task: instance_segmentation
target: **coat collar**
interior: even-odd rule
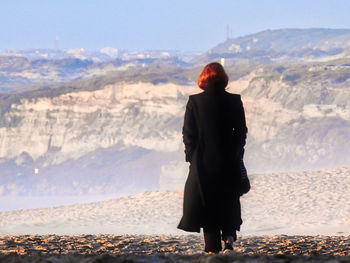
[[[209,93],[221,93],[225,92],[225,87],[221,87],[217,85],[213,84],[209,84],[209,85],[205,87],[204,92]]]

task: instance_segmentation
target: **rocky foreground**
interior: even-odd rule
[[[0,236],[0,262],[158,262],[204,262],[208,263],[223,262],[330,262],[350,262],[350,236],[287,236],[283,235],[277,236],[256,236],[240,237],[235,244],[233,252],[228,254],[208,255],[203,252],[203,239],[200,235],[177,236],[124,235],[104,235],[78,235],[72,236],[40,235]]]

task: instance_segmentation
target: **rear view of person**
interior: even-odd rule
[[[221,239],[225,242],[225,249],[232,249],[232,243],[237,239],[236,232],[240,230],[242,222],[241,215],[240,198],[242,191],[240,181],[240,162],[243,157],[247,131],[244,110],[240,95],[228,93],[225,89],[228,83],[228,77],[220,63],[213,62],[205,66],[198,80],[198,85],[204,92],[190,96],[186,108],[183,129],[183,141],[185,145],[185,160],[190,163],[189,174],[185,185],[183,209],[183,216],[177,228],[191,232],[200,232],[200,228],[203,228],[205,245],[205,251],[209,253],[217,253],[222,250]]]

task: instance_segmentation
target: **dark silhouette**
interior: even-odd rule
[[[205,251],[209,253],[217,253],[222,250],[221,239],[225,242],[225,249],[232,249],[232,244],[236,239],[236,230],[240,230],[241,220],[240,196],[244,192],[240,172],[247,131],[244,110],[240,95],[227,93],[225,89],[228,82],[228,78],[222,66],[217,62],[206,65],[198,79],[198,84],[205,92],[190,96],[186,108],[183,129],[183,141],[185,145],[186,161],[190,162],[189,174],[185,185],[183,209],[183,216],[178,226],[182,230],[193,232],[200,232],[200,228],[203,228],[205,244]]]

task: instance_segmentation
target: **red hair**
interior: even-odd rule
[[[224,88],[227,86],[228,82],[228,77],[222,65],[216,62],[212,62],[214,63],[207,64],[204,68],[198,79],[198,85],[201,89],[205,90],[205,88],[209,85],[213,84],[219,88]]]

